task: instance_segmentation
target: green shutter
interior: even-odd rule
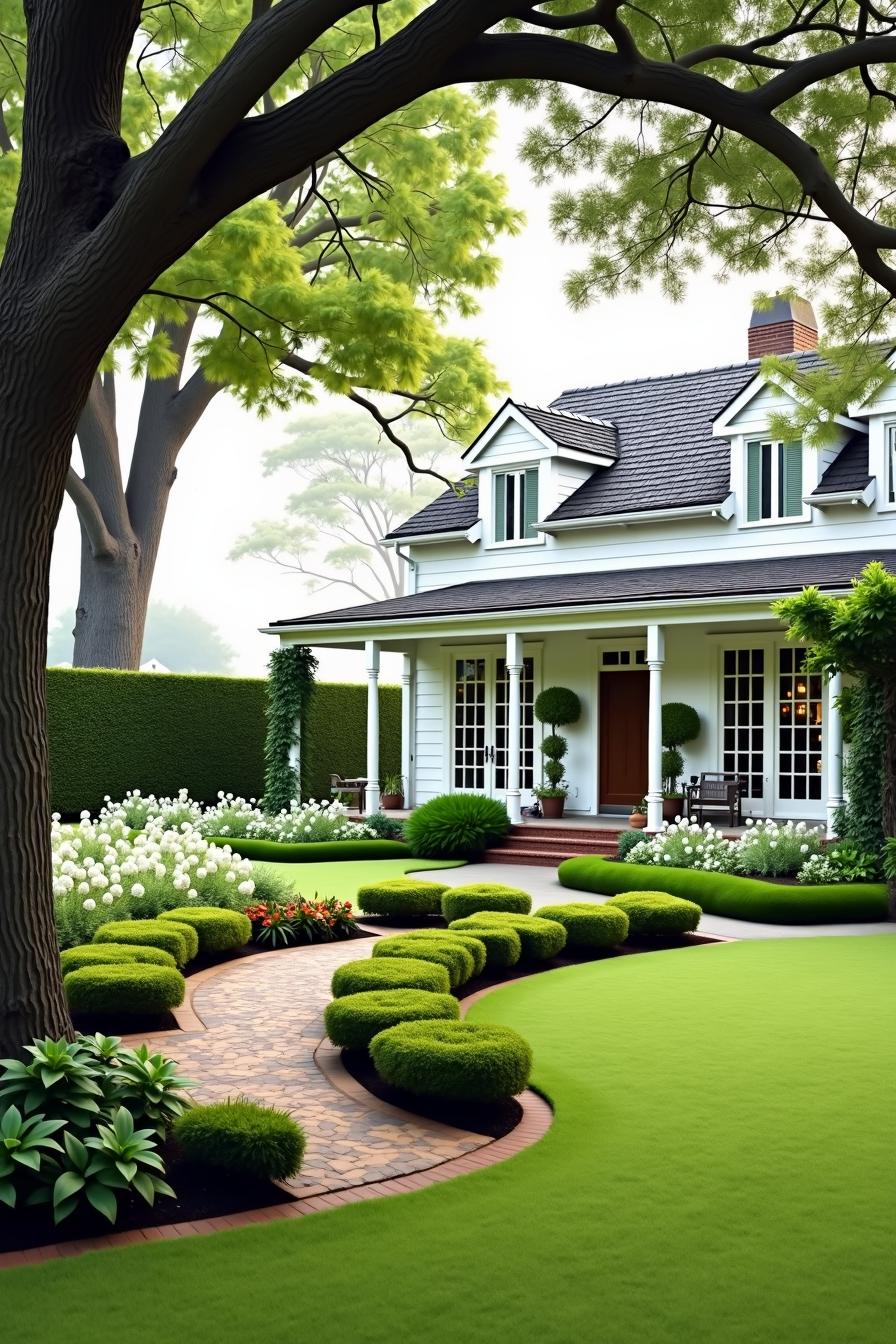
[[[538,468],[525,470],[524,503],[524,537],[528,538],[537,536],[535,529],[535,524],[538,520],[538,478],[539,474]]]
[[[752,441],[747,444],[746,475],[747,521],[751,522],[761,520],[761,486],[762,468],[761,445],[759,441]]]
[[[802,454],[802,442],[791,442],[780,445],[780,492],[781,516],[790,517],[799,516],[803,513]]]
[[[502,473],[494,476],[495,505],[494,509],[495,529],[495,540],[500,542],[506,540],[506,475]]]

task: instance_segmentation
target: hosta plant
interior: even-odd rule
[[[48,1038],[25,1048],[29,1060],[9,1059],[0,1060],[0,1110],[7,1106],[20,1107],[26,1116],[36,1113],[47,1114],[69,1126],[85,1128],[94,1122],[107,1098],[98,1078],[100,1069],[92,1049],[84,1044],[84,1037],[72,1042]]]
[[[11,1207],[15,1207],[17,1200],[16,1175],[40,1176],[46,1168],[48,1159],[53,1152],[62,1152],[60,1145],[52,1136],[63,1128],[64,1121],[47,1119],[40,1115],[25,1117],[15,1105],[9,1105],[0,1116],[0,1201]]]
[[[134,1049],[124,1049],[119,1052],[117,1066],[111,1075],[116,1095],[135,1117],[149,1123],[161,1138],[188,1105],[186,1097],[182,1095],[181,1089],[194,1085],[193,1080],[179,1075],[177,1063],[158,1052],[151,1054],[147,1045],[143,1044]]]
[[[164,1179],[164,1164],[155,1146],[156,1135],[150,1129],[136,1129],[131,1113],[123,1106],[117,1109],[108,1124],[98,1124],[96,1133],[83,1141],[68,1130],[64,1136],[64,1156],[51,1164],[53,1181],[39,1187],[29,1199],[29,1204],[52,1203],[54,1224],[61,1223],[84,1201],[114,1224],[118,1211],[117,1193],[136,1192],[151,1206],[157,1194],[174,1197],[174,1192]]]

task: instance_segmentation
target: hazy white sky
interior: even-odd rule
[[[498,287],[483,294],[481,316],[459,327],[482,337],[501,377],[519,399],[544,405],[565,388],[736,362],[746,359],[747,327],[754,293],[787,277],[737,278],[723,285],[713,273],[693,280],[684,304],[671,305],[657,287],[596,303],[584,312],[572,313],[562,294],[562,277],[577,261],[576,251],[555,242],[548,221],[550,189],[536,188],[515,154],[525,126],[520,115],[503,108],[494,165],[510,179],[512,201],[526,211],[528,224],[520,236],[502,245],[503,268]],[[261,451],[280,442],[298,412],[259,421],[224,394],[218,397],[182,451],[155,577],[154,596],[161,601],[196,608],[215,624],[238,653],[237,671],[261,675],[273,643],[256,629],[267,621],[361,601],[343,586],[310,595],[303,579],[251,558],[233,562],[226,557],[234,541],[256,518],[278,515],[282,499],[294,489],[290,474],[264,479],[260,466]],[[56,537],[51,586],[51,615],[73,612],[77,595],[79,539],[74,507],[66,500]],[[363,679],[362,655],[323,651],[320,675],[334,679]],[[122,382],[118,397],[122,419],[132,431],[139,403],[139,386]]]

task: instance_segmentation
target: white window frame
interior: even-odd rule
[[[753,529],[807,522],[811,522],[811,510],[803,501],[801,513],[783,516],[777,512],[780,498],[780,466],[782,458],[782,449],[787,441],[780,440],[754,433],[745,434],[742,440],[742,476],[743,486],[741,520],[740,527],[746,529]],[[749,485],[748,465],[749,445],[757,441],[761,447],[768,445],[772,448],[771,461],[771,500],[773,511],[771,516],[753,520],[748,519],[749,499],[748,495]],[[801,441],[801,470],[803,491],[806,483],[806,469],[805,446]]]
[[[537,470],[537,517],[541,517],[541,509],[545,485],[545,473],[540,461],[524,464],[512,464],[496,466],[490,470],[488,483],[489,539],[486,549],[497,549],[541,546],[545,544],[545,533],[538,533],[533,537],[519,537],[506,540],[498,540],[496,533],[496,514],[497,492],[501,480],[510,475],[523,478],[527,471]],[[517,491],[519,508],[520,491]]]
[[[886,421],[884,428],[884,478],[882,482],[881,499],[881,508],[891,510],[896,508],[896,421]]]

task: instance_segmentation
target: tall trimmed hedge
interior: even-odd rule
[[[185,786],[195,799],[214,802],[219,789],[250,797],[260,797],[264,786],[266,679],[114,671],[102,669],[48,668],[47,687],[53,810],[68,814],[99,809],[106,794],[119,799],[129,787],[167,795]],[[308,756],[307,796],[329,798],[329,774],[364,775],[366,751],[366,685],[322,683],[315,686],[302,741]],[[383,773],[400,770],[400,687],[380,687],[381,767]]]

